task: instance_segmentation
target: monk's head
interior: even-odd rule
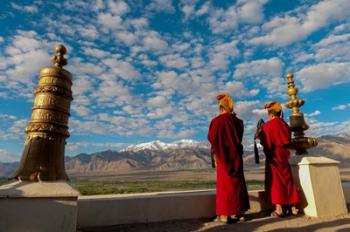
[[[276,101],[275,101],[265,104],[264,108],[267,110],[268,115],[270,119],[276,117],[281,117],[282,111],[282,107],[280,103]]]
[[[220,112],[232,112],[234,107],[234,103],[230,95],[226,93],[221,93],[217,95],[216,98],[218,102],[220,110]]]

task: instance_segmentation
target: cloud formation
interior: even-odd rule
[[[156,139],[172,140],[186,138],[205,140],[209,122],[217,113],[216,94],[223,91],[230,92],[236,103],[235,111],[246,123],[246,137],[252,134],[257,120],[267,113],[261,108],[264,102],[275,100],[283,101],[287,98],[285,74],[291,70],[295,72],[295,79],[301,93],[306,94],[313,100],[313,96],[349,83],[350,34],[349,11],[349,1],[343,0],[322,1],[311,3],[303,1],[285,9],[275,9],[273,0],[204,1],[172,0],[131,1],[123,0],[95,0],[91,1],[70,1],[46,3],[37,0],[25,5],[10,3],[3,4],[10,13],[8,19],[19,23],[9,28],[5,28],[0,40],[0,101],[20,104],[19,108],[7,112],[3,109],[0,114],[16,117],[2,125],[0,137],[7,141],[23,142],[23,130],[28,119],[22,109],[31,107],[33,88],[37,85],[39,69],[49,65],[55,44],[64,43],[68,49],[66,69],[72,72],[74,100],[71,107],[70,129],[72,135],[70,153],[88,149],[87,144],[91,136],[102,142],[94,145],[97,150],[102,143],[111,148],[132,141],[140,141]],[[346,119],[329,120],[329,109],[346,111],[348,99],[341,96],[338,102],[346,102],[337,106],[309,107],[305,114],[313,120],[327,121],[323,129],[316,133],[326,133],[329,126],[346,124]],[[62,7],[66,9],[65,15],[61,14]]]

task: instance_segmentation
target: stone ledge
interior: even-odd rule
[[[67,183],[63,181],[51,182],[27,182],[13,181],[0,187],[0,213],[1,217],[0,224],[1,231],[11,232],[26,231],[31,231],[44,232],[48,231],[53,232],[75,232],[77,223],[77,202],[79,193],[75,190]]]
[[[78,205],[78,228],[88,228],[112,226],[116,225],[138,223],[160,222],[164,221],[177,220],[192,219],[209,218],[215,216],[215,190],[209,190],[184,191],[168,192],[146,193],[137,194],[115,195],[79,196]],[[258,213],[263,211],[272,210],[272,206],[263,200],[264,190],[258,190],[256,191],[249,191],[249,195],[251,208],[247,213]],[[343,189],[346,201],[349,205],[350,201],[350,182],[343,184]]]
[[[215,190],[197,190],[195,191],[185,191],[167,192],[145,193],[139,194],[117,195],[89,196],[79,196],[78,205],[78,228],[84,228],[104,226],[111,226],[121,224],[143,223],[190,219],[207,218],[215,216]],[[271,205],[264,201],[263,197],[264,191],[249,191],[249,195],[251,207],[248,213],[255,213],[272,209]]]
[[[292,156],[290,161],[291,165],[308,165],[312,164],[323,165],[338,165],[339,163],[340,162],[326,157],[313,155],[314,156]]]
[[[37,182],[17,181],[13,181],[0,186],[0,198],[24,198],[28,197],[37,198],[41,198],[48,197],[46,198],[63,197],[71,197],[78,198],[79,192],[70,186],[67,182],[63,181],[49,182]]]
[[[195,196],[202,195],[206,195],[209,193],[215,194],[215,189],[205,189],[203,190],[198,190],[178,191],[170,191],[156,192],[144,193],[124,194],[113,194],[97,195],[83,196],[79,196],[79,201],[83,201],[91,199],[97,200],[100,199],[104,200],[111,199],[109,200],[129,199],[148,198],[152,198],[156,197],[159,198],[171,196],[180,196],[197,195]]]

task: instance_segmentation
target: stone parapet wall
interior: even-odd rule
[[[200,190],[198,191],[164,192],[140,194],[114,195],[90,196],[83,196],[79,197],[78,206],[78,227],[82,228],[108,226],[123,224],[157,222],[173,220],[193,219],[200,218],[210,218],[215,216],[215,190]],[[271,205],[267,204],[263,199],[263,191],[250,191],[249,193],[251,208],[249,213],[255,213],[271,209]]]

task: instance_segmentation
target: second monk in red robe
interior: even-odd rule
[[[261,134],[260,135],[260,139],[261,143],[264,148],[264,152],[266,156],[265,183],[265,192],[268,200],[277,207],[271,215],[274,216],[283,216],[283,210],[282,206],[291,206],[292,214],[296,215],[299,212],[295,206],[299,203],[299,198],[298,189],[294,181],[290,165],[288,161],[290,158],[290,151],[285,147],[291,143],[291,133],[288,125],[281,116],[282,110],[281,104],[277,102],[272,102],[265,105],[265,109],[267,109],[269,121],[263,125]]]
[[[214,156],[216,163],[217,181],[216,185],[217,189],[216,194],[216,213],[218,216],[216,220],[218,221],[230,223],[242,216],[249,208],[249,200],[243,170],[243,161],[242,157],[243,153],[242,139],[243,135],[243,121],[237,118],[233,111],[233,102],[230,96],[226,94],[220,94],[216,97],[220,108],[220,113],[211,121],[208,135],[208,139],[211,144],[211,151]]]

